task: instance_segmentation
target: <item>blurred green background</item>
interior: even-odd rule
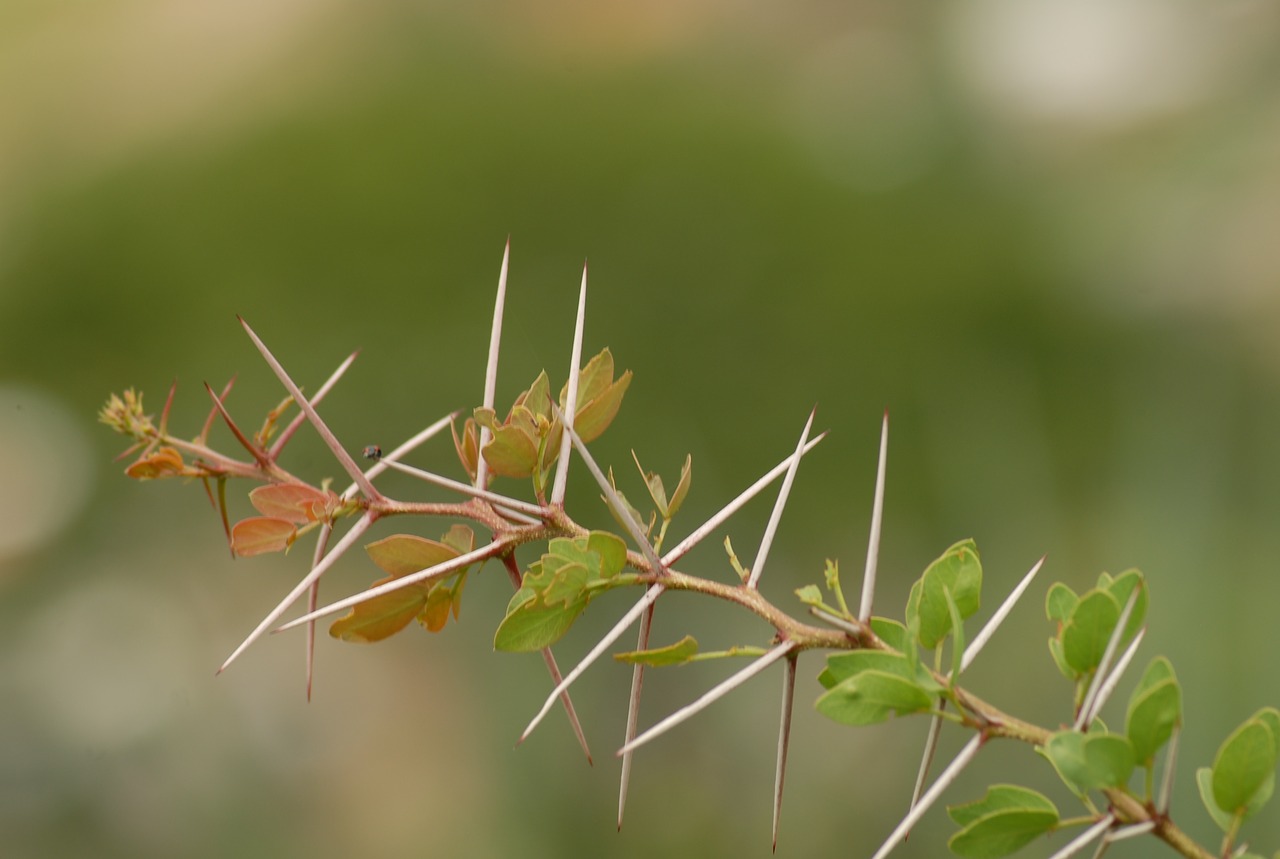
[[[804,462],[762,588],[782,603],[838,556],[854,593],[864,558],[881,410],[892,416],[879,610],[900,615],[909,581],[952,542],[972,535],[984,553],[989,608],[1047,551],[1047,572],[971,672],[972,687],[1015,713],[1051,726],[1069,719],[1069,692],[1048,657],[1042,595],[1054,578],[1085,589],[1099,571],[1143,567],[1154,591],[1142,662],[1169,654],[1187,695],[1174,817],[1209,845],[1220,837],[1199,805],[1192,777],[1233,727],[1262,705],[1280,703],[1277,556],[1280,552],[1280,242],[1280,6],[1259,0],[1184,5],[1152,0],[793,3],[210,2],[9,0],[0,11],[0,541],[0,817],[6,856],[768,856],[778,678],[762,678],[637,754],[626,825],[615,833],[616,760],[630,671],[602,664],[574,688],[597,762],[587,767],[559,713],[518,750],[511,746],[548,689],[540,659],[493,654],[490,640],[511,588],[495,569],[471,579],[460,624],[435,637],[416,629],[371,648],[320,641],[315,700],[304,701],[301,635],[268,638],[216,680],[212,671],[303,572],[307,553],[232,561],[200,487],[130,482],[112,460],[123,444],[93,420],[108,393],[137,385],[155,411],[176,376],[175,425],[194,436],[208,407],[200,383],[240,378],[229,408],[250,426],[283,395],[234,320],[241,313],[312,390],[352,348],[364,351],[324,411],[348,447],[391,446],[449,410],[477,406],[502,242],[514,247],[498,399],[508,403],[544,367],[563,381],[582,259],[590,257],[587,350],[608,347],[636,376],[618,421],[594,447],[640,493],[628,450],[671,479],[692,452],[694,489],[677,530],[691,528],[790,451],[812,404],[830,438]],[[905,811],[926,723],[915,719],[855,732],[813,713],[819,658],[805,658],[778,856],[870,855]],[[706,647],[764,643],[771,630],[725,607],[677,595],[659,611],[656,643],[694,631]],[[950,801],[974,799],[990,781],[1019,779],[1073,806],[1030,749],[994,744],[963,779]],[[642,725],[691,700],[732,667],[720,663],[649,674]],[[569,666],[629,603],[602,599],[556,651]],[[952,825],[936,810],[895,856],[938,857]],[[339,471],[305,430],[285,465],[316,480]],[[762,498],[726,529],[748,561],[771,503]],[[378,573],[356,556],[325,581],[329,596],[360,590]],[[588,524],[609,521],[580,468],[569,501]],[[1268,814],[1245,831],[1258,849],[1280,848],[1280,816]],[[441,439],[414,459],[457,475],[450,443]],[[718,547],[690,555],[688,568],[731,577]],[[1153,856],[1154,844],[1126,842],[1114,855]],[[387,480],[386,491],[429,498],[417,485]],[[1130,679],[1107,714],[1119,722]]]

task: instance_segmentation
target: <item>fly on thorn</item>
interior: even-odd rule
[[[377,460],[382,458],[383,453],[381,447],[378,445],[370,445],[363,448],[362,455],[367,459]]]

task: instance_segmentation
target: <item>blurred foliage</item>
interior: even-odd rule
[[[832,436],[801,471],[765,586],[787,594],[837,555],[856,569],[865,541],[881,409],[893,414],[880,598],[903,606],[911,574],[965,535],[982,544],[989,586],[1010,585],[1046,550],[1052,575],[1087,590],[1096,571],[1141,564],[1161,597],[1144,650],[1177,663],[1188,725],[1174,807],[1195,807],[1194,767],[1213,762],[1216,740],[1280,692],[1270,661],[1280,505],[1277,207],[1274,45],[1280,18],[1268,4],[1049,3],[1041,18],[1001,0],[945,11],[923,4],[598,7],[591,4],[184,4],[115,0],[93,4],[10,3],[0,20],[0,113],[0,366],[5,384],[0,469],[22,488],[0,531],[89,485],[93,493],[57,533],[0,555],[0,734],[0,823],[13,856],[341,855],[433,849],[447,855],[737,855],[765,849],[775,716],[772,690],[750,693],[637,755],[626,829],[613,833],[613,765],[561,767],[578,752],[567,730],[508,748],[546,690],[536,659],[489,652],[511,588],[501,575],[472,575],[463,622],[442,635],[392,641],[369,653],[322,642],[316,702],[302,704],[301,641],[270,640],[215,683],[211,670],[300,573],[299,558],[228,561],[218,519],[193,492],[133,485],[108,464],[116,440],[89,427],[105,394],[135,385],[157,399],[179,377],[174,420],[196,434],[205,408],[198,385],[240,374],[231,414],[260,414],[282,396],[234,321],[243,314],[298,378],[316,386],[353,347],[364,352],[324,410],[349,447],[393,444],[449,410],[477,406],[502,242],[512,236],[512,276],[498,400],[510,401],[536,369],[564,364],[582,257],[591,257],[587,354],[607,344],[635,377],[622,420],[595,448],[634,498],[629,451],[668,474],[691,452],[700,476],[681,516],[696,522],[789,452],[813,402]],[[816,855],[874,848],[906,804],[920,740],[914,726],[891,725],[871,743],[800,713],[779,854]],[[1058,712],[1042,617],[1019,611],[971,675],[975,688],[1033,719]],[[577,688],[598,762],[622,734],[628,671],[600,667]],[[690,664],[652,685],[642,723],[694,698],[720,669]],[[84,422],[24,435],[36,391]],[[300,438],[290,469],[317,478],[338,471],[312,439]],[[562,645],[565,663],[613,613],[604,597]],[[897,856],[933,855],[950,824],[929,819]],[[709,613],[709,649],[742,637],[732,613]],[[768,514],[761,503],[730,530],[749,546]],[[672,611],[653,640],[676,640],[688,626]],[[883,790],[858,774],[900,771],[900,790]],[[351,569],[328,592],[364,587],[369,570]],[[1256,823],[1258,843],[1280,841],[1275,820]],[[569,494],[595,495],[579,473]],[[712,549],[688,563],[724,564]]]

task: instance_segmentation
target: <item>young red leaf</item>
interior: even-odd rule
[[[301,484],[275,484],[257,487],[249,493],[250,502],[263,516],[284,519],[297,524],[304,524],[319,519],[328,505],[332,494]]]
[[[238,522],[231,528],[231,547],[234,554],[245,557],[286,550],[296,537],[296,526],[288,520],[271,517],[251,517]]]
[[[397,534],[369,544],[365,548],[373,562],[395,578],[435,566],[459,556],[460,552],[451,546],[414,535]]]
[[[167,446],[162,447],[150,454],[139,459],[125,469],[125,474],[129,477],[140,480],[156,479],[183,475],[185,471],[185,465],[180,453],[175,449]]]
[[[371,643],[383,640],[400,631],[422,612],[428,601],[428,586],[412,585],[368,600],[353,607],[352,611],[332,624],[329,631],[331,636],[351,643]],[[373,587],[392,581],[396,576],[391,576],[373,583]]]

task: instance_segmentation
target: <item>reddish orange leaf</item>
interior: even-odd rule
[[[249,498],[256,509],[266,517],[280,518],[296,524],[304,524],[322,518],[333,492],[327,493],[304,484],[277,484],[257,487],[249,493]]]
[[[286,550],[296,537],[296,528],[292,522],[282,519],[270,517],[251,517],[238,522],[231,528],[231,545],[233,553],[244,557]]]
[[[424,606],[418,616],[418,620],[431,632],[440,632],[448,622],[453,596],[453,587],[440,582],[432,590],[425,602]]]
[[[395,577],[406,575],[434,566],[457,557],[461,553],[450,546],[414,535],[397,534],[369,544],[365,547],[370,557],[381,569]]]
[[[412,585],[371,599],[354,606],[350,613],[332,624],[329,631],[331,636],[351,643],[371,643],[383,640],[405,628],[422,610],[428,599],[426,586]],[[375,586],[394,580],[393,576],[374,583]]]
[[[125,474],[133,479],[144,480],[155,479],[183,475],[185,467],[181,454],[174,448],[165,446],[158,449],[152,453],[139,459],[126,468]]]

